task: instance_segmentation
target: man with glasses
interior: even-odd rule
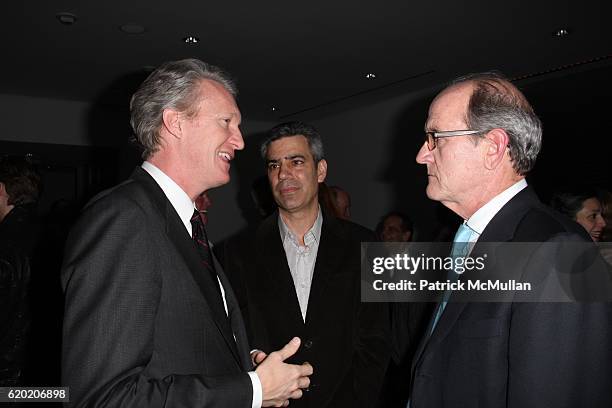
[[[437,307],[414,358],[410,378],[411,391],[409,404],[411,408],[434,407],[612,407],[612,307],[605,303],[542,303],[514,302],[498,303],[454,302],[451,292]],[[427,197],[442,203],[464,219],[460,241],[472,244],[491,242],[546,242],[554,236],[566,235],[579,242],[586,242],[587,238],[577,225],[541,204],[533,190],[526,183],[525,176],[532,169],[541,146],[541,123],[524,95],[504,77],[495,73],[484,73],[458,78],[436,97],[430,106],[425,128],[426,138],[416,158],[417,162],[427,166]],[[403,322],[395,320],[394,325],[399,328]]]

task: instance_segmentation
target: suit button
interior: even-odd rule
[[[304,346],[306,349],[310,349],[313,345],[313,341],[311,340],[307,340],[304,342]]]

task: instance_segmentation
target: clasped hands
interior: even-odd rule
[[[289,399],[298,399],[302,397],[303,389],[308,388],[310,381],[309,377],[313,372],[313,368],[309,363],[305,362],[300,365],[288,364],[283,361],[295,354],[300,346],[301,342],[298,337],[294,337],[290,342],[286,344],[283,348],[268,355],[262,351],[258,350],[254,351],[251,356],[254,364],[257,368],[255,370],[261,382],[263,394],[263,401],[262,406],[267,407],[284,407],[289,405]]]

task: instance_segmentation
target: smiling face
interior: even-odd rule
[[[197,182],[196,195],[204,191],[227,183],[230,179],[230,162],[234,157],[236,150],[244,149],[244,142],[239,127],[241,120],[240,112],[233,97],[220,83],[210,80],[203,80],[200,84],[200,95],[197,112],[193,117],[187,117],[181,114],[180,127],[181,137],[177,144],[177,148],[182,166],[187,169],[186,173]]]
[[[606,223],[602,216],[602,207],[598,199],[594,197],[585,200],[581,209],[576,214],[576,221],[585,228],[593,240],[596,242],[600,241],[603,229],[606,225]]]
[[[436,142],[436,147],[430,151],[425,142],[418,153],[415,161],[427,166],[428,183],[426,191],[428,197],[433,200],[439,201],[452,210],[465,218],[469,218],[469,211],[466,207],[471,198],[476,195],[483,172],[482,142],[476,145],[470,136],[459,136],[455,137],[439,138]],[[465,121],[468,103],[474,86],[470,83],[464,83],[445,90],[435,98],[430,107],[426,125],[426,131],[444,131],[467,130],[467,125]]]
[[[298,213],[313,212],[318,209],[318,184],[324,181],[327,169],[325,160],[320,160],[316,165],[305,136],[298,135],[279,138],[269,144],[266,157],[268,177],[273,195],[281,213]]]

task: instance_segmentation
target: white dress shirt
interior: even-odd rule
[[[156,182],[160,187],[174,208],[185,227],[190,237],[192,236],[192,231],[191,218],[195,209],[195,204],[181,187],[161,170],[149,162],[144,161],[141,166]],[[253,393],[252,408],[260,408],[262,404],[263,393],[261,383],[256,373],[253,371],[248,373],[252,383],[253,389]],[[224,288],[217,275],[222,297],[224,308],[227,316],[228,311]]]
[[[477,234],[472,234],[470,241],[475,243],[493,217],[500,211],[503,206],[522,190],[527,187],[527,181],[523,178],[496,196],[474,213],[466,222],[467,224]]]
[[[468,241],[470,245],[468,249],[468,256],[472,250],[476,242],[488,224],[496,214],[500,211],[503,206],[522,190],[527,187],[527,181],[523,178],[496,196],[475,212],[468,220],[464,220],[464,223],[473,231]],[[410,399],[407,404],[406,408],[410,408]]]
[[[285,223],[279,213],[278,219],[279,231],[294,284],[303,320],[305,323],[306,318],[309,296],[319,244],[323,219],[320,208],[319,208],[317,217],[312,227],[308,230],[304,236],[304,246],[300,245],[298,238],[294,234]]]

